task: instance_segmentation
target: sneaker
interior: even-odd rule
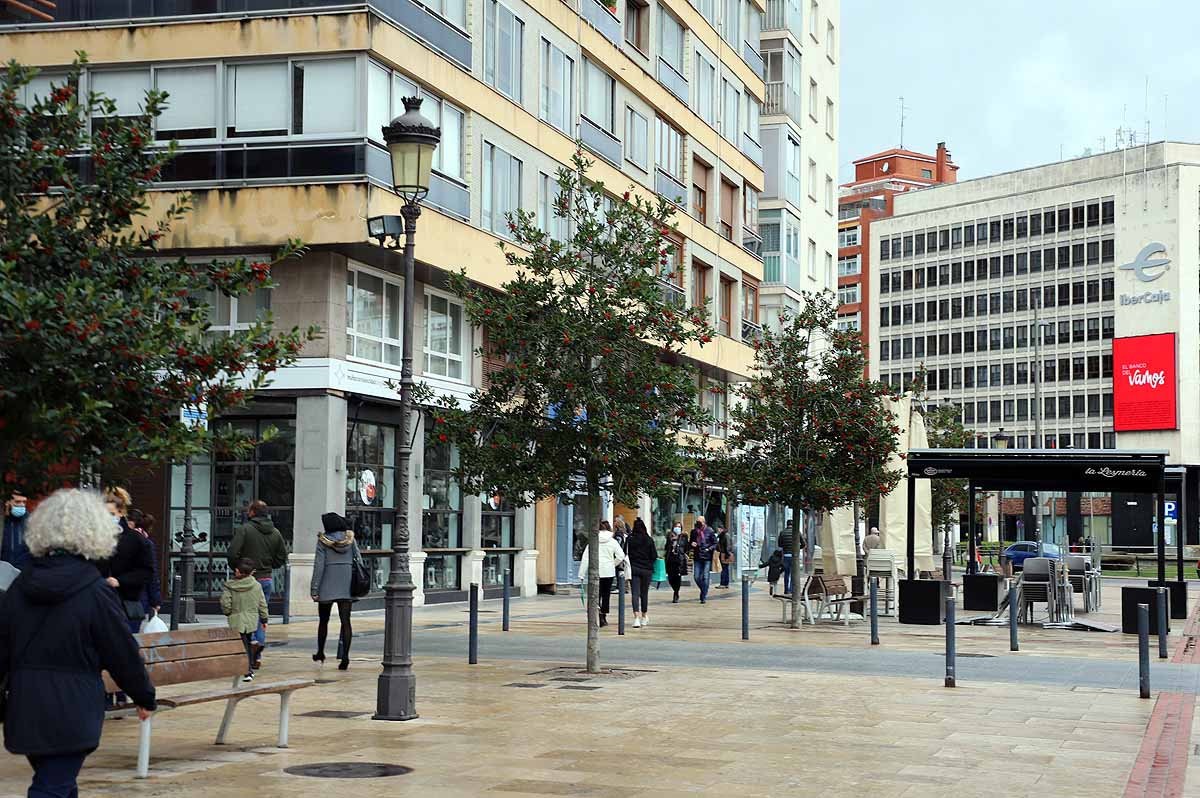
[[[248,672],[242,677],[241,682],[244,683],[248,683],[253,682],[254,678],[253,672]]]
[[[641,624],[643,628],[648,627],[649,623],[648,621],[648,617],[643,617]]]
[[[640,628],[643,624],[642,620],[639,618],[635,618],[633,624],[633,628]]]

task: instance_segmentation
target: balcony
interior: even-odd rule
[[[673,202],[681,208],[686,209],[687,188],[678,179],[659,168],[655,169],[655,186],[656,192],[666,199]]]
[[[743,132],[741,151],[757,165],[761,168],[763,165],[763,150],[762,146],[746,133]]]
[[[746,227],[742,227],[742,247],[756,257],[762,259],[762,237],[758,232]]]
[[[686,306],[686,296],[683,288],[659,277],[658,284],[663,296],[663,301],[678,308],[682,308]]]
[[[763,21],[763,31],[786,30],[792,30],[798,37],[803,31],[802,17],[799,9],[787,0],[767,0],[767,12]]]
[[[763,58],[757,50],[756,45],[749,42],[743,41],[743,48],[742,55],[743,59],[752,69],[760,79],[765,79],[765,63]]]
[[[470,221],[470,190],[464,183],[434,171],[431,175],[431,179],[428,194],[422,203],[465,221]],[[366,157],[367,175],[389,187],[394,185],[391,160],[386,150],[372,143],[367,148]]]
[[[784,82],[766,82],[765,87],[765,101],[763,107],[763,114],[785,114],[799,123],[803,113],[803,107],[800,95]]]
[[[583,17],[616,47],[622,48],[622,37],[621,24],[613,12],[605,5],[598,0],[581,0],[583,7]]]
[[[674,95],[684,103],[688,104],[688,82],[678,70],[664,59],[659,56],[657,71],[658,81]]]
[[[764,256],[764,277],[763,282],[767,284],[781,284],[782,255],[777,254],[769,254]]]
[[[621,141],[585,116],[581,116],[580,134],[582,143],[591,151],[619,168],[622,164],[622,148]]]
[[[751,343],[759,340],[762,335],[762,326],[759,324],[744,318],[741,325],[741,341]]]

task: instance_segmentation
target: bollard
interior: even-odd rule
[[[510,571],[505,568],[504,577],[502,599],[502,631],[510,631]]]
[[[1008,594],[1009,612],[1010,651],[1019,651],[1018,632],[1018,627],[1017,588],[1010,585]]]
[[[291,574],[292,570],[290,564],[285,564],[283,568],[284,574],[284,590],[282,614],[282,623],[286,625],[290,623],[291,589]]]
[[[469,664],[477,664],[478,658],[478,615],[479,587],[477,583],[470,583],[469,606]]]
[[[618,635],[625,635],[625,581],[624,570],[617,572],[618,596]]]
[[[946,672],[945,679],[945,687],[950,688],[956,687],[955,659],[956,654],[955,621],[955,601],[953,592],[945,598],[946,608],[945,607],[946,622],[945,659]]]
[[[878,623],[878,577],[871,577],[869,581],[869,603],[870,625],[870,641],[871,645],[880,645]]]
[[[742,579],[741,592],[742,596],[742,640],[749,640],[749,620],[750,616],[749,609],[750,579],[749,575],[743,574]]]
[[[1158,655],[1160,659],[1167,659],[1169,655],[1168,652],[1168,627],[1167,590],[1163,587],[1158,587],[1156,592],[1157,596],[1158,646],[1159,651]]]
[[[1150,660],[1149,653],[1149,606],[1145,604],[1138,604],[1137,616],[1139,655],[1139,693],[1141,698],[1146,699],[1150,698],[1149,669]]]
[[[172,580],[171,605],[171,612],[170,631],[176,631],[179,629],[179,623],[181,608],[182,576],[179,574],[175,574]]]

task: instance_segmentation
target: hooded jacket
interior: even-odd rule
[[[360,556],[353,532],[348,530],[348,521],[335,513],[327,513],[321,516],[324,532],[319,535],[314,558],[313,576],[310,585],[310,595],[320,603],[354,600],[350,592],[352,575],[351,566],[353,561]]]
[[[118,580],[117,594],[122,600],[140,603],[143,591],[154,578],[155,568],[149,542],[141,533],[129,526],[125,519],[121,518],[119,524],[121,530],[117,539],[117,545],[111,557],[99,565],[102,576],[109,576]]]
[[[136,704],[150,710],[156,709],[155,694],[115,592],[104,582],[96,565],[74,555],[65,554],[51,557],[35,557],[5,594],[0,612],[0,674],[9,676],[9,700],[4,725],[5,748],[12,753],[33,756],[91,752],[99,745],[105,708],[105,689],[100,673],[105,670]]]
[[[634,532],[629,535],[626,546],[632,571],[649,572],[653,570],[657,557],[657,549],[650,535],[645,532]]]
[[[230,578],[225,581],[220,598],[220,605],[223,614],[227,616],[229,627],[242,634],[254,633],[258,628],[260,621],[266,623],[269,617],[263,589],[251,574],[240,578]]]
[[[282,535],[273,523],[269,515],[264,514],[252,517],[244,524],[237,527],[227,554],[231,567],[239,558],[246,557],[256,562],[255,578],[260,580],[271,579],[273,569],[282,567],[288,560],[287,547]]]
[[[616,568],[625,562],[626,556],[620,544],[616,541],[612,532],[607,530],[599,530],[599,554],[598,565],[600,578],[615,578]],[[586,582],[588,577],[589,547],[584,550],[580,563],[580,578],[582,582]]]

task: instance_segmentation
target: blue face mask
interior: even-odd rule
[[[10,515],[15,518],[19,518],[25,516],[27,508],[23,505],[18,505],[12,507],[10,511]]]
[[[115,524],[119,529],[121,526],[121,518],[118,516],[113,516],[113,519]]]

